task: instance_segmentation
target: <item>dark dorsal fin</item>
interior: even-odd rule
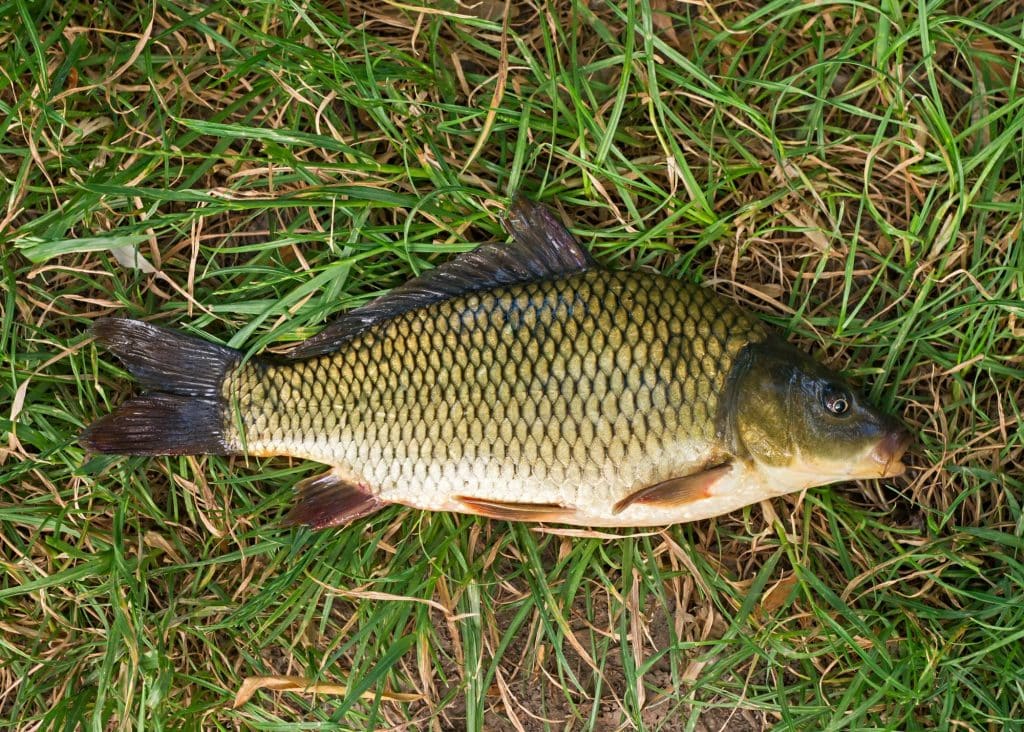
[[[372,325],[418,308],[470,292],[534,281],[560,278],[587,270],[595,265],[595,261],[556,217],[545,207],[520,196],[514,199],[503,223],[514,239],[510,244],[489,243],[460,255],[394,289],[388,294],[346,313],[328,325],[319,333],[294,347],[287,355],[291,358],[307,358],[330,353]]]

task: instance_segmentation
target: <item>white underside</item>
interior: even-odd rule
[[[676,505],[635,503],[616,513],[613,508],[618,499],[594,500],[594,494],[582,488],[569,491],[575,499],[565,500],[568,496],[563,495],[561,500],[537,500],[550,497],[552,492],[525,488],[517,490],[507,484],[499,491],[490,491],[479,485],[462,493],[477,498],[485,498],[512,503],[535,503],[556,504],[567,510],[565,514],[549,522],[554,523],[598,527],[653,527],[695,521],[721,515],[769,498],[801,490],[806,487],[804,479],[797,485],[792,484],[793,475],[787,475],[781,470],[769,480],[753,466],[737,462],[730,471],[711,486],[707,496]],[[385,499],[422,509],[471,513],[478,513],[456,499],[453,494],[438,501],[411,501],[404,497],[381,495]]]
[[[731,469],[708,487],[703,496],[680,502],[633,503],[616,513],[615,506],[638,491],[669,479],[686,476],[699,471],[709,452],[706,445],[681,442],[659,459],[649,453],[620,465],[585,465],[569,477],[569,471],[531,475],[530,465],[497,465],[483,458],[455,463],[414,463],[413,470],[396,480],[391,475],[392,466],[385,460],[375,461],[378,471],[366,467],[359,474],[340,466],[334,470],[347,481],[367,488],[381,500],[427,510],[489,515],[458,499],[462,497],[501,504],[512,504],[527,510],[518,519],[594,527],[652,527],[695,521],[725,514],[763,500],[842,480],[881,477],[878,464],[864,457],[839,464],[812,464],[797,459],[791,467],[772,467],[744,461],[733,462]],[[530,516],[530,508],[537,505],[554,508],[543,516]],[[639,476],[633,481],[624,480],[623,476]]]

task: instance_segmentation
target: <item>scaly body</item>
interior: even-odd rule
[[[615,515],[613,506],[640,488],[700,469],[721,456],[717,411],[733,361],[742,348],[767,337],[763,324],[701,287],[648,274],[594,270],[559,280],[518,285],[458,297],[402,314],[352,340],[334,354],[278,366],[255,363],[243,365],[225,379],[223,398],[238,402],[226,431],[231,445],[251,454],[291,455],[329,464],[382,499],[433,510],[463,510],[455,495],[577,507],[579,524],[661,524],[695,513],[686,505],[673,517],[639,504]]]

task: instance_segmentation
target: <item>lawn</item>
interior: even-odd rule
[[[1024,92],[1024,3],[1014,2],[648,2],[251,2],[68,3],[0,3],[0,254],[0,727],[22,729],[292,729],[1003,730],[1024,720],[1024,436],[1021,411],[1024,369]],[[84,426],[135,392],[125,372],[87,336],[88,323],[104,314],[144,318],[253,352],[284,349],[316,332],[326,320],[481,242],[504,238],[499,217],[515,189],[548,203],[606,267],[651,269],[701,283],[757,312],[905,421],[916,436],[904,477],[821,488],[706,521],[654,530],[572,531],[391,507],[346,529],[318,533],[281,527],[295,483],[320,467],[280,458],[128,458],[87,454],[75,441]]]

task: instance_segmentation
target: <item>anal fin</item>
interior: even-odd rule
[[[354,485],[333,471],[301,480],[295,487],[298,497],[296,503],[284,520],[284,524],[289,526],[304,525],[316,530],[345,525],[379,510],[388,504],[365,489]]]
[[[556,522],[563,521],[574,514],[575,510],[551,503],[533,503],[511,502],[478,498],[467,496],[455,496],[456,500],[465,506],[466,512],[499,520],[535,522],[550,521]]]
[[[618,514],[631,505],[642,504],[657,507],[673,508],[709,497],[711,486],[731,470],[731,463],[725,463],[693,474],[669,479],[641,489],[625,497],[614,505],[613,513]]]

